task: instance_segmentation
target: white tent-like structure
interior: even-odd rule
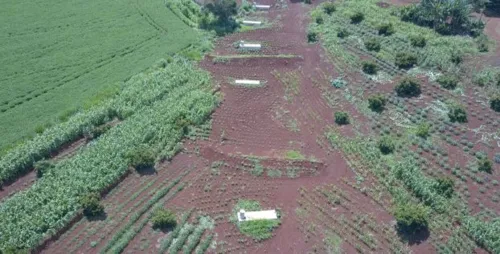
[[[274,220],[278,219],[277,213],[276,210],[268,210],[258,211],[246,212],[246,211],[242,209],[237,213],[238,221],[242,222],[242,221],[263,220]]]
[[[239,50],[240,49],[251,50],[259,50],[263,47],[262,46],[261,44],[251,43],[245,43],[245,41],[241,40],[238,45]]]
[[[244,25],[255,26],[261,25],[263,23],[260,21],[255,21],[246,20],[242,21],[243,26]]]
[[[258,10],[268,10],[272,7],[269,5],[264,5],[254,4],[254,7]]]

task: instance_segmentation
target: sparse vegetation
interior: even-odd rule
[[[347,113],[345,112],[335,112],[335,122],[340,125],[344,125],[349,124],[349,117]]]
[[[419,82],[417,79],[410,77],[404,77],[400,82],[395,88],[395,90],[398,96],[403,97],[415,97],[420,95],[421,94],[421,90]]]

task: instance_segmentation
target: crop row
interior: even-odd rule
[[[0,248],[32,248],[45,238],[54,234],[74,217],[80,210],[79,198],[90,192],[102,191],[122,177],[128,169],[127,154],[134,151],[140,146],[147,145],[161,158],[170,159],[179,149],[179,142],[185,133],[185,126],[178,123],[187,123],[197,125],[203,123],[217,104],[217,98],[211,93],[209,76],[205,73],[194,69],[189,63],[182,59],[176,59],[165,68],[143,76],[135,77],[134,88],[126,89],[123,94],[127,99],[120,104],[115,104],[114,110],[123,114],[129,112],[130,116],[121,124],[108,131],[97,140],[91,143],[77,155],[61,162],[30,188],[4,201],[0,206],[0,233],[3,237]],[[152,97],[147,87],[157,88],[157,93]],[[137,110],[138,105],[150,105]]]

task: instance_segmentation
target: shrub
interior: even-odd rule
[[[395,210],[394,215],[397,221],[398,228],[404,232],[412,234],[422,229],[427,228],[428,224],[428,211],[426,207],[420,204],[405,203],[407,204],[398,204]]]
[[[308,4],[312,4],[312,0],[303,0],[304,3]]]
[[[398,96],[403,97],[412,97],[419,96],[421,92],[420,84],[417,82],[419,81],[414,78],[410,77],[404,77],[400,83],[395,87],[395,90]]]
[[[490,99],[490,105],[491,109],[492,109],[497,112],[500,112],[500,95],[496,95],[491,98]]]
[[[457,65],[460,64],[463,60],[463,54],[458,52],[453,52],[450,57],[450,61],[455,64]]]
[[[153,167],[155,162],[155,157],[153,151],[146,147],[142,146],[137,149],[135,149],[126,154],[126,158],[128,161],[129,165],[133,167],[138,170],[142,169],[147,168]]]
[[[153,216],[151,217],[151,221],[153,225],[153,228],[157,229],[157,228],[161,229],[168,228],[172,228],[176,226],[177,222],[175,213],[167,209],[157,209],[156,211],[155,209]]]
[[[417,129],[416,135],[423,138],[427,138],[429,135],[430,125],[427,123],[423,123],[419,125]]]
[[[350,16],[351,22],[355,24],[359,23],[364,20],[364,14],[360,12],[357,12],[355,13]]]
[[[395,31],[392,23],[385,23],[387,24],[383,24],[379,26],[378,27],[378,34],[381,35],[389,36],[393,34]]]
[[[454,189],[454,182],[451,178],[445,177],[441,177],[443,178],[437,178],[435,183],[434,184],[433,188],[435,189],[437,193],[446,197],[449,198],[452,196]]]
[[[414,47],[419,47],[421,48],[426,46],[426,38],[420,35],[414,35],[416,36],[411,36],[410,39],[411,45]]]
[[[444,88],[447,89],[452,90],[456,88],[458,83],[458,79],[456,76],[448,75],[442,75],[438,77],[436,81]]]
[[[348,114],[345,112],[335,112],[335,122],[340,125],[345,125],[349,123],[349,121]]]
[[[488,52],[489,50],[488,40],[486,36],[484,34],[477,39],[477,45],[479,52]]]
[[[331,15],[336,9],[335,4],[331,2],[328,2],[323,5],[323,9],[326,14]]]
[[[373,95],[368,98],[369,106],[369,108],[373,111],[377,112],[381,112],[383,111],[386,104],[386,99],[383,95],[379,94],[375,95]]]
[[[322,16],[318,16],[315,18],[315,22],[318,24],[323,24],[324,22],[324,20]]]
[[[311,31],[309,31],[307,35],[308,42],[311,43],[315,42],[318,40],[317,36],[319,35],[315,32]]]
[[[381,47],[380,41],[378,39],[374,38],[371,38],[364,41],[364,44],[367,50],[372,51],[380,51]]]
[[[400,68],[403,69],[409,69],[413,67],[413,66],[417,64],[417,57],[415,54],[408,52],[399,52],[401,53],[397,53],[395,59],[395,65]]]
[[[478,160],[478,170],[483,172],[492,173],[492,168],[493,170],[492,163],[487,157],[484,157]]]
[[[49,170],[54,167],[53,163],[50,163],[52,162],[46,160],[42,160],[35,163],[34,168],[36,171],[37,177],[39,178],[43,177],[44,174]]]
[[[383,155],[384,154],[389,154],[393,152],[395,148],[395,145],[392,139],[388,136],[384,136],[379,140],[378,145],[379,148]]]
[[[349,36],[350,34],[348,30],[344,28],[342,28],[337,34],[338,37],[341,38],[345,38]]]
[[[456,104],[451,104],[450,107],[448,114],[449,117],[452,122],[456,122],[463,123],[467,122],[467,114],[464,107],[460,105]]]
[[[104,208],[100,203],[100,195],[97,193],[91,193],[86,195],[81,198],[80,203],[84,210],[83,211],[84,215],[88,217],[91,217],[102,214],[104,212]]]
[[[332,86],[334,86],[336,88],[342,88],[346,86],[347,86],[348,83],[341,77],[337,77],[337,78],[330,81]]]
[[[377,73],[378,69],[378,66],[372,61],[363,61],[362,64],[362,70],[367,74],[373,75]]]

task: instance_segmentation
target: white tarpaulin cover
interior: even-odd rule
[[[264,219],[265,220],[271,220],[278,219],[277,215],[276,210],[269,210],[257,211],[247,212],[244,210],[240,210],[237,215],[239,222],[243,221],[260,220]]]

